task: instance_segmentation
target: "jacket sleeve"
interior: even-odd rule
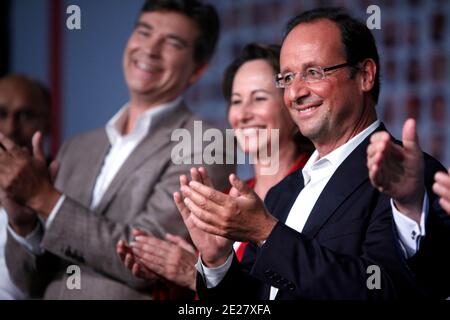
[[[407,261],[416,278],[418,283],[424,290],[426,295],[433,298],[445,299],[450,296],[450,259],[448,259],[448,254],[450,246],[450,217],[442,208],[439,203],[439,198],[432,190],[432,185],[434,182],[434,174],[438,171],[446,171],[444,167],[436,160],[425,153],[425,182],[430,202],[425,228],[426,236],[421,240],[419,250],[413,257]]]

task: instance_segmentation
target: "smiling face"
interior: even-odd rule
[[[249,61],[243,64],[237,71],[233,81],[229,111],[228,115],[229,121],[233,129],[241,129],[236,131],[236,136],[241,148],[246,153],[255,153],[262,148],[267,148],[271,144],[270,129],[280,129],[280,145],[291,139],[295,126],[283,102],[282,90],[276,88],[274,84],[274,76],[275,72],[268,62],[261,59]],[[267,139],[258,140],[258,131],[261,129],[267,129],[269,134]]]
[[[306,83],[297,75],[292,84],[284,91],[284,100],[289,109],[292,117],[298,126],[302,134],[311,140],[319,150],[319,145],[326,145],[328,149],[332,150],[343,144],[374,121],[374,111],[367,111],[364,94],[373,87],[367,81],[366,76],[362,77],[359,71],[351,79],[349,67],[339,69],[327,72],[325,79],[312,83]],[[333,21],[323,19],[312,22],[299,24],[288,34],[284,41],[281,52],[280,61],[281,72],[300,72],[311,66],[327,67],[347,62],[339,28]]]
[[[151,106],[170,101],[182,94],[185,89],[197,79],[199,70],[194,61],[194,47],[199,31],[194,21],[179,13],[168,11],[154,11],[142,13],[134,30],[128,41],[124,54],[123,63],[125,77],[131,96],[131,100],[136,99],[143,100]]]

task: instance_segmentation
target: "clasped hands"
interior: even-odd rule
[[[228,194],[215,190],[205,168],[191,168],[191,181],[185,176],[180,176],[180,192],[174,193],[174,200],[181,214],[193,241],[200,253],[203,263],[209,267],[216,267],[224,263],[231,252],[233,241],[252,242],[258,244],[267,239],[278,221],[266,209],[263,202],[254,191],[232,173],[229,178],[231,188]]]
[[[37,221],[37,214],[41,214],[43,218],[47,217],[60,197],[60,193],[55,189],[52,183],[58,170],[58,164],[55,160],[48,169],[42,145],[42,133],[36,132],[33,137],[32,142],[32,152],[26,148],[17,146],[15,143],[4,135],[0,133],[0,199],[1,205],[7,210],[9,223],[15,231],[24,236],[30,232],[35,228]]]

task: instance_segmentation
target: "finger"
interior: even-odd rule
[[[232,187],[229,192],[229,195],[232,197],[236,198],[240,196],[241,196],[240,192],[234,187]]]
[[[200,208],[205,211],[217,216],[221,216],[225,209],[226,205],[231,203],[231,199],[228,195],[224,195],[230,200],[221,200],[220,204],[214,201],[215,196],[211,196],[213,199],[208,198],[194,190],[188,187],[182,187],[182,192],[185,198],[189,198],[193,202]]]
[[[139,252],[136,248],[136,259],[139,264],[150,272],[158,275],[164,277],[166,277],[166,272],[165,272],[168,265],[168,262],[163,258],[149,254],[150,253],[143,253]]]
[[[252,189],[248,187],[248,186],[245,182],[238,178],[235,174],[231,174],[229,177],[229,180],[232,186],[232,187],[236,188],[236,189],[240,194],[245,195],[253,195],[254,193]]]
[[[203,209],[197,205],[191,200],[189,198],[185,198],[184,201],[186,205],[192,214],[190,218],[196,217],[203,222],[209,225],[213,225],[215,226],[220,224],[220,221],[218,215],[207,211]]]
[[[138,261],[143,268],[142,269],[153,275],[155,274],[159,276],[165,277],[165,267],[164,263],[157,259],[148,259],[138,258]]]
[[[226,237],[226,234],[218,228],[217,228],[209,223],[205,222],[199,218],[199,217],[194,214],[192,214],[191,218],[192,222],[195,226],[197,228],[207,233],[224,237]]]
[[[6,136],[4,134],[0,133],[0,143],[6,151],[9,151],[16,147],[16,146],[13,141]]]
[[[201,173],[200,173],[196,167],[190,169],[191,179],[191,181],[196,181],[202,184],[204,184]]]
[[[369,158],[380,152],[382,152],[386,149],[388,144],[389,144],[390,138],[387,134],[382,134],[385,132],[380,132],[379,138],[375,140],[377,141],[372,141],[369,145],[367,149],[367,154]]]
[[[450,175],[443,172],[437,172],[434,177],[436,182],[437,183],[443,187],[448,189],[449,191],[450,189]]]
[[[117,243],[116,248],[117,253],[122,257],[120,258],[124,257],[123,258],[122,260],[126,259],[125,258],[126,249],[125,248],[124,241],[123,240],[119,240]]]
[[[133,253],[137,258],[140,261],[147,267],[153,271],[159,273],[155,268],[156,265],[160,268],[164,268],[162,267],[167,264],[167,254],[162,256],[157,254],[154,252],[145,251],[141,249],[137,248],[133,248]]]
[[[60,166],[60,162],[58,160],[54,160],[50,163],[49,168],[49,170],[50,178],[52,182],[55,182]]]
[[[445,200],[450,201],[450,187],[444,185],[439,182],[435,182],[432,187],[433,192],[435,193],[441,198]]]
[[[137,236],[134,241],[130,243],[131,248],[139,248],[145,251],[152,252],[153,252],[158,255],[163,256],[167,254],[167,251],[171,250],[171,247],[174,246],[170,242],[163,240],[150,236]]]
[[[132,232],[132,236],[136,238],[136,237],[141,236],[148,236],[148,232],[147,234],[145,231],[138,229],[133,229]]]
[[[131,249],[127,246],[123,240],[119,240],[118,244],[117,242],[116,250],[122,262],[126,265],[126,256],[131,253]]]
[[[381,164],[382,160],[384,156],[384,150],[380,150],[380,151],[372,153],[372,155],[370,156],[368,156],[367,162],[367,166],[369,169],[370,170],[375,166],[379,167]]]
[[[377,159],[373,159],[375,160],[370,164],[369,165],[369,177],[372,184],[379,191],[383,193],[385,189],[389,187],[388,185],[388,181],[386,181],[385,176],[385,170],[383,170],[382,164]],[[381,155],[378,155],[374,157],[381,157]]]
[[[135,277],[140,277],[142,273],[140,265],[136,262],[132,262],[134,263],[132,264],[130,269],[132,273]]]
[[[207,172],[206,168],[202,167],[201,166],[198,170],[202,178],[204,184],[209,187],[212,188],[214,188],[212,181],[209,176]]]
[[[369,171],[369,176],[372,184],[381,191],[384,190],[389,189],[392,183],[399,181],[404,173],[404,156],[401,147],[389,141],[390,142],[383,141],[369,146],[368,151],[369,156],[368,157],[367,164]]]
[[[381,165],[382,164],[393,165],[401,167],[402,161],[403,163],[404,158],[402,150],[402,147],[396,144],[389,140],[385,140],[369,145],[367,150],[368,156],[368,166],[375,164]]]
[[[222,205],[226,203],[229,199],[228,195],[221,192],[205,185],[195,181],[191,181],[190,183],[189,181],[189,189],[201,195],[207,199],[217,204]],[[185,186],[182,190],[188,190]],[[185,194],[182,195],[186,196]]]
[[[390,134],[385,131],[380,131],[382,132],[377,132],[371,135],[370,140],[370,144],[372,144],[376,145],[376,144],[388,142],[390,139]]]
[[[43,140],[43,136],[41,132],[40,131],[36,131],[38,132],[35,132],[32,138],[32,144],[33,154],[36,159],[40,161],[45,163],[45,157],[42,140]]]
[[[132,254],[133,253],[126,253],[125,256],[124,262],[126,267],[131,270],[133,266],[134,262],[135,264],[134,258]]]
[[[196,252],[195,248],[188,242],[180,236],[174,235],[167,233],[166,235],[166,239],[172,243],[177,245],[183,249],[191,253],[195,254]]]
[[[380,169],[384,176],[390,180],[391,182],[399,180],[401,176],[403,176],[405,170],[404,157],[401,146],[391,144],[385,152],[385,154],[381,155],[381,159],[377,159],[377,155],[374,156],[374,160],[380,167]]]
[[[141,263],[139,266],[139,275],[137,275],[141,278],[149,280],[154,280],[162,277],[150,269],[145,266]]]
[[[180,187],[184,185],[188,185],[189,181],[186,175],[181,175],[179,179],[180,181]]]
[[[147,268],[144,265],[140,264],[139,263],[139,268],[138,277],[149,280],[154,280],[161,277],[158,276],[158,275]]]
[[[186,206],[184,202],[180,193],[179,192],[175,192],[173,195],[173,198],[177,208],[181,215],[186,225],[188,225],[187,221],[188,221],[190,214],[189,210]]]
[[[417,133],[417,129],[416,122],[414,119],[410,118],[411,119],[406,120],[402,130],[402,138],[403,144],[405,148],[410,149],[420,150],[419,142],[419,138]]]

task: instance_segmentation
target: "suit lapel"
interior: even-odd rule
[[[176,128],[180,128],[184,122],[190,115],[190,113],[184,105],[183,105],[174,109],[164,116],[164,118],[160,118],[157,123],[152,123],[151,126],[150,131],[147,135],[134,150],[122,166],[112,181],[95,210],[96,212],[103,213],[118,191],[127,179],[137,169],[150,158],[158,155],[161,148],[171,143],[171,133]]]
[[[105,157],[110,148],[110,144],[107,137],[105,130],[104,129],[98,133],[92,142],[92,147],[86,157],[82,158],[86,160],[86,164],[83,166],[84,170],[79,173],[84,175],[85,179],[82,180],[87,182],[86,183],[80,192],[80,196],[79,201],[88,207],[90,206],[92,199],[93,194],[93,190],[95,186],[96,180],[100,172]]]
[[[276,214],[276,218],[281,221],[285,222],[292,207],[300,192],[304,186],[304,181],[302,173],[302,169],[298,169],[298,170],[288,177],[286,188],[287,192],[280,192],[277,202],[279,203],[279,207],[274,211],[279,213]]]
[[[368,179],[368,171],[366,163],[366,151],[370,141],[370,135],[348,156],[335,172],[320,195],[309,216],[302,232],[310,237],[314,237],[320,229],[344,201],[363,183]],[[375,131],[385,130],[384,125],[380,125]]]

